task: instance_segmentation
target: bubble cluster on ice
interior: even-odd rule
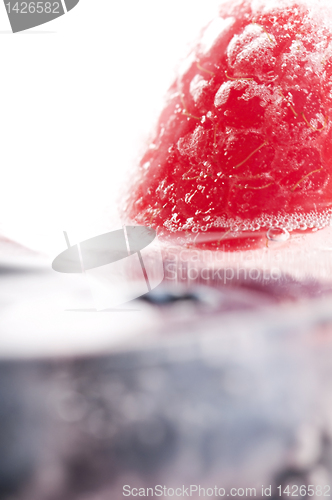
[[[264,214],[253,219],[243,219],[239,217],[233,218],[226,218],[225,216],[217,217],[211,220],[207,224],[201,225],[194,224],[192,219],[180,228],[168,227],[169,229],[178,230],[184,230],[188,229],[194,232],[205,231],[214,228],[221,228],[229,230],[233,232],[252,231],[266,230],[270,228],[279,228],[291,232],[295,230],[302,230],[311,229],[313,230],[322,229],[330,224],[332,217],[332,209],[327,209],[320,213],[313,211],[306,213],[297,212],[285,215],[284,214],[270,215]]]

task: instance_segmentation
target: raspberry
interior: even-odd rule
[[[253,7],[250,1],[224,3],[219,14],[203,31],[200,40],[185,62],[185,66],[169,90],[166,105],[161,114],[154,137],[142,159],[131,187],[125,210],[129,220],[155,227],[162,237],[168,234],[183,235],[189,242],[201,232],[194,242],[216,248],[226,244],[227,248],[246,248],[265,244],[267,230],[272,227],[282,228],[288,231],[316,230],[328,225],[332,212],[332,128],[329,113],[332,101],[332,31],[322,18],[304,3],[287,1],[285,5]]]

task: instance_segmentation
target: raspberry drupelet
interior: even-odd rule
[[[332,211],[332,127],[330,118],[332,103],[332,23],[322,10],[319,18],[306,3],[289,1],[266,5],[247,1],[224,3],[217,17],[204,29],[196,46],[184,62],[177,78],[171,86],[153,138],[142,159],[131,186],[125,209],[126,216],[130,220],[156,228],[161,237],[174,236],[190,243],[216,248],[243,249],[265,245],[267,230],[272,227],[296,232],[321,229],[329,223]],[[205,233],[205,238],[197,238],[198,233]]]

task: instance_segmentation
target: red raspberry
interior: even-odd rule
[[[141,160],[138,173],[133,182],[125,211],[130,220],[158,228],[160,236],[169,233],[182,234],[189,242],[201,231],[208,236],[201,238],[202,242],[209,240],[209,246],[219,247],[227,242],[226,248],[245,248],[265,242],[267,228],[278,227],[291,231],[320,229],[328,224],[332,213],[332,127],[329,115],[332,102],[332,33],[303,2],[289,3],[286,7],[261,7],[254,11],[249,1],[224,3],[219,15],[203,31],[199,42],[186,61],[186,66],[169,90],[166,106],[161,114],[154,139]]]

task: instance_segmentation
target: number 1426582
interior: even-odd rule
[[[323,486],[319,485],[291,485],[283,486],[279,485],[277,488],[279,496],[302,497],[311,496],[320,497],[331,497],[330,493],[331,487],[328,485]]]
[[[60,14],[59,7],[60,9],[60,2],[54,1],[56,2],[44,2],[38,1],[40,2],[17,2],[12,6],[10,2],[6,4],[7,11],[9,14],[14,12],[18,14],[29,14],[27,13],[33,14],[37,13],[44,14]]]

